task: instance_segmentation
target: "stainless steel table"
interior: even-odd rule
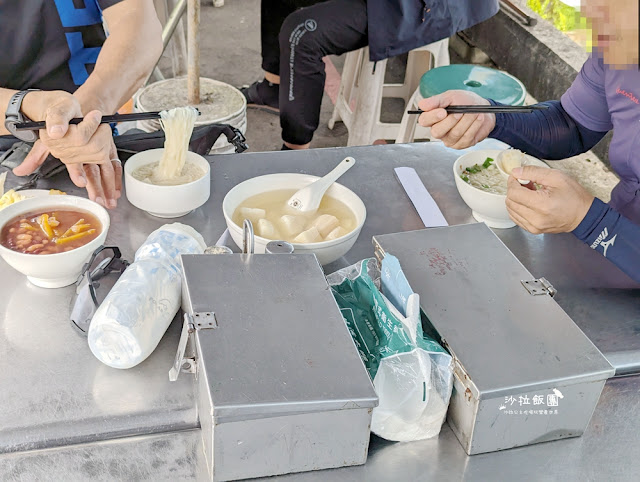
[[[184,376],[172,384],[167,377],[179,335],[175,321],[152,356],[136,368],[122,372],[102,365],[92,357],[85,339],[72,330],[67,317],[72,288],[44,290],[30,286],[26,279],[0,261],[0,407],[0,480],[190,480],[201,471],[199,432],[190,377]],[[640,376],[609,381],[585,436],[492,454],[467,457],[446,424],[437,439],[407,444],[392,444],[372,436],[370,456],[366,466],[281,477],[296,480],[442,480],[483,480],[521,477],[526,480],[569,479],[636,480],[640,463],[633,453],[640,453]],[[226,228],[220,206],[225,193],[236,183],[254,176],[276,172],[302,172],[320,175],[349,154],[360,162],[340,180],[358,193],[368,206],[368,218],[358,242],[346,257],[326,268],[328,272],[372,255],[372,235],[417,229],[423,226],[393,174],[393,167],[414,166],[451,225],[473,222],[470,212],[459,196],[453,182],[451,166],[456,154],[435,144],[417,144],[218,156],[211,158],[213,175],[211,200],[203,207],[179,220],[200,230],[208,242],[214,242]],[[593,250],[568,235],[532,236],[517,228],[495,232],[535,276],[546,276],[558,290],[557,301],[621,372],[640,365],[640,287]],[[124,198],[113,213],[108,241],[120,246],[128,259],[151,231],[164,223],[134,208]],[[63,176],[49,185],[80,194]]]

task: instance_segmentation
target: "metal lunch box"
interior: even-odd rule
[[[434,335],[454,357],[454,387],[448,414],[448,422],[468,455],[489,452],[581,435],[587,427],[606,380],[614,374],[614,369],[594,345],[554,300],[555,289],[543,278],[535,280],[531,274],[485,224],[480,223],[377,236],[373,239],[376,255],[380,261],[387,252],[397,257],[411,286],[420,296],[425,332]]]
[[[315,255],[307,254],[226,254],[222,255],[182,255],[184,272],[185,318],[180,347],[172,373],[174,379],[181,370],[194,373],[208,480],[225,481],[363,464],[367,457],[372,411],[378,400],[367,372],[361,360]],[[191,345],[192,353],[185,351],[186,345]]]

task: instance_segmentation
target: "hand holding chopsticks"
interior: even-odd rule
[[[453,114],[457,113],[462,114],[499,113],[531,113],[538,110],[548,109],[548,106],[544,105],[522,106],[475,105],[453,105],[444,108],[448,114]],[[407,114],[421,114],[426,111],[421,110],[409,110]]]
[[[141,120],[151,120],[160,118],[160,112],[141,112],[139,113],[106,115],[103,115],[100,124],[105,124],[136,121]],[[46,124],[43,120],[42,122],[28,122],[20,123],[15,125],[16,130],[37,130],[46,128]],[[70,119],[69,124],[75,125],[79,124],[85,119],[80,117]]]
[[[546,106],[515,106],[493,105],[487,100],[473,92],[462,90],[451,90],[419,101],[418,106],[420,110],[410,111],[411,114],[419,114],[418,123],[424,127],[430,128],[430,137],[441,141],[448,147],[459,149],[471,147],[489,136],[495,127],[497,119],[495,113],[525,113],[534,112],[546,108]]]

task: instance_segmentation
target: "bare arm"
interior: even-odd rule
[[[110,208],[114,207],[121,192],[122,169],[119,163],[109,126],[100,124],[101,115],[113,113],[128,100],[142,83],[157,61],[162,51],[161,27],[155,12],[153,0],[125,0],[103,11],[110,34],[102,47],[93,71],[84,84],[72,95],[63,91],[33,92],[24,97],[23,112],[33,120],[46,120],[47,129],[40,131],[40,138],[22,164],[13,171],[18,176],[28,175],[37,169],[50,153],[66,164],[72,181],[79,187],[86,187],[90,198]],[[68,126],[69,119],[85,115],[85,119],[81,124]],[[7,103],[13,92],[3,88],[0,92],[0,103],[7,95]]]
[[[152,0],[125,0],[103,11],[104,17],[109,29],[109,35],[102,48],[95,67],[85,83],[73,94],[80,104],[82,115],[96,109],[105,114],[112,114],[128,100],[142,84],[162,53],[161,29]],[[70,96],[62,91],[45,92],[28,94],[24,99],[23,112],[33,120],[45,120],[47,116],[47,109],[62,98]],[[4,126],[4,111],[11,97],[18,91],[0,87],[0,127],[0,135],[9,135]]]
[[[161,27],[154,8],[153,0],[125,0],[103,11],[104,17],[109,31],[109,35],[103,46],[94,69],[92,73],[84,84],[78,88],[74,95],[79,100],[84,115],[93,110],[99,110],[104,114],[113,114],[120,107],[127,102],[142,84],[155,65],[162,52]]]

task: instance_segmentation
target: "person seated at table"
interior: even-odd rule
[[[338,55],[370,45],[370,60],[376,61],[395,56],[448,37],[494,15],[498,9],[498,0],[434,0],[427,2],[420,0],[261,0],[261,33],[262,67],[265,73],[264,79],[242,89],[249,105],[279,111],[282,131],[283,149],[307,149],[318,126],[325,79],[325,65],[322,57],[332,54]]]
[[[635,280],[640,281],[640,100],[640,81],[638,35],[638,0],[583,0],[583,13],[592,20],[593,38],[597,47],[583,66],[576,79],[559,101],[542,102],[550,108],[529,114],[447,114],[444,108],[450,105],[481,104],[497,104],[466,91],[450,91],[421,101],[418,106],[425,111],[419,118],[420,125],[431,127],[432,136],[442,140],[447,146],[459,149],[467,148],[487,137],[497,138],[536,157],[547,159],[561,159],[577,155],[591,149],[609,130],[615,130],[609,150],[610,165],[621,179],[612,192],[608,205],[594,197],[572,178],[558,170],[529,166],[515,170],[509,179],[506,203],[511,218],[521,227],[534,234],[571,232],[580,240],[600,252]],[[538,190],[530,190],[522,186],[515,178],[531,180],[543,187]]]
[[[4,113],[14,93],[30,89],[40,89],[25,94],[20,111],[32,121],[46,121],[46,129],[39,130],[39,138],[22,164],[14,169],[14,174],[22,176],[33,173],[50,154],[65,163],[71,179],[79,187],[86,187],[90,198],[109,208],[114,208],[121,193],[122,166],[118,159],[110,126],[99,122],[103,114],[112,114],[128,100],[152,70],[162,52],[161,26],[155,12],[153,0],[87,0],[80,2],[69,0],[24,0],[0,2],[0,109],[2,113],[0,136],[10,134],[4,125]],[[85,115],[84,122],[69,126],[69,119]],[[105,36],[103,18],[110,34]]]

